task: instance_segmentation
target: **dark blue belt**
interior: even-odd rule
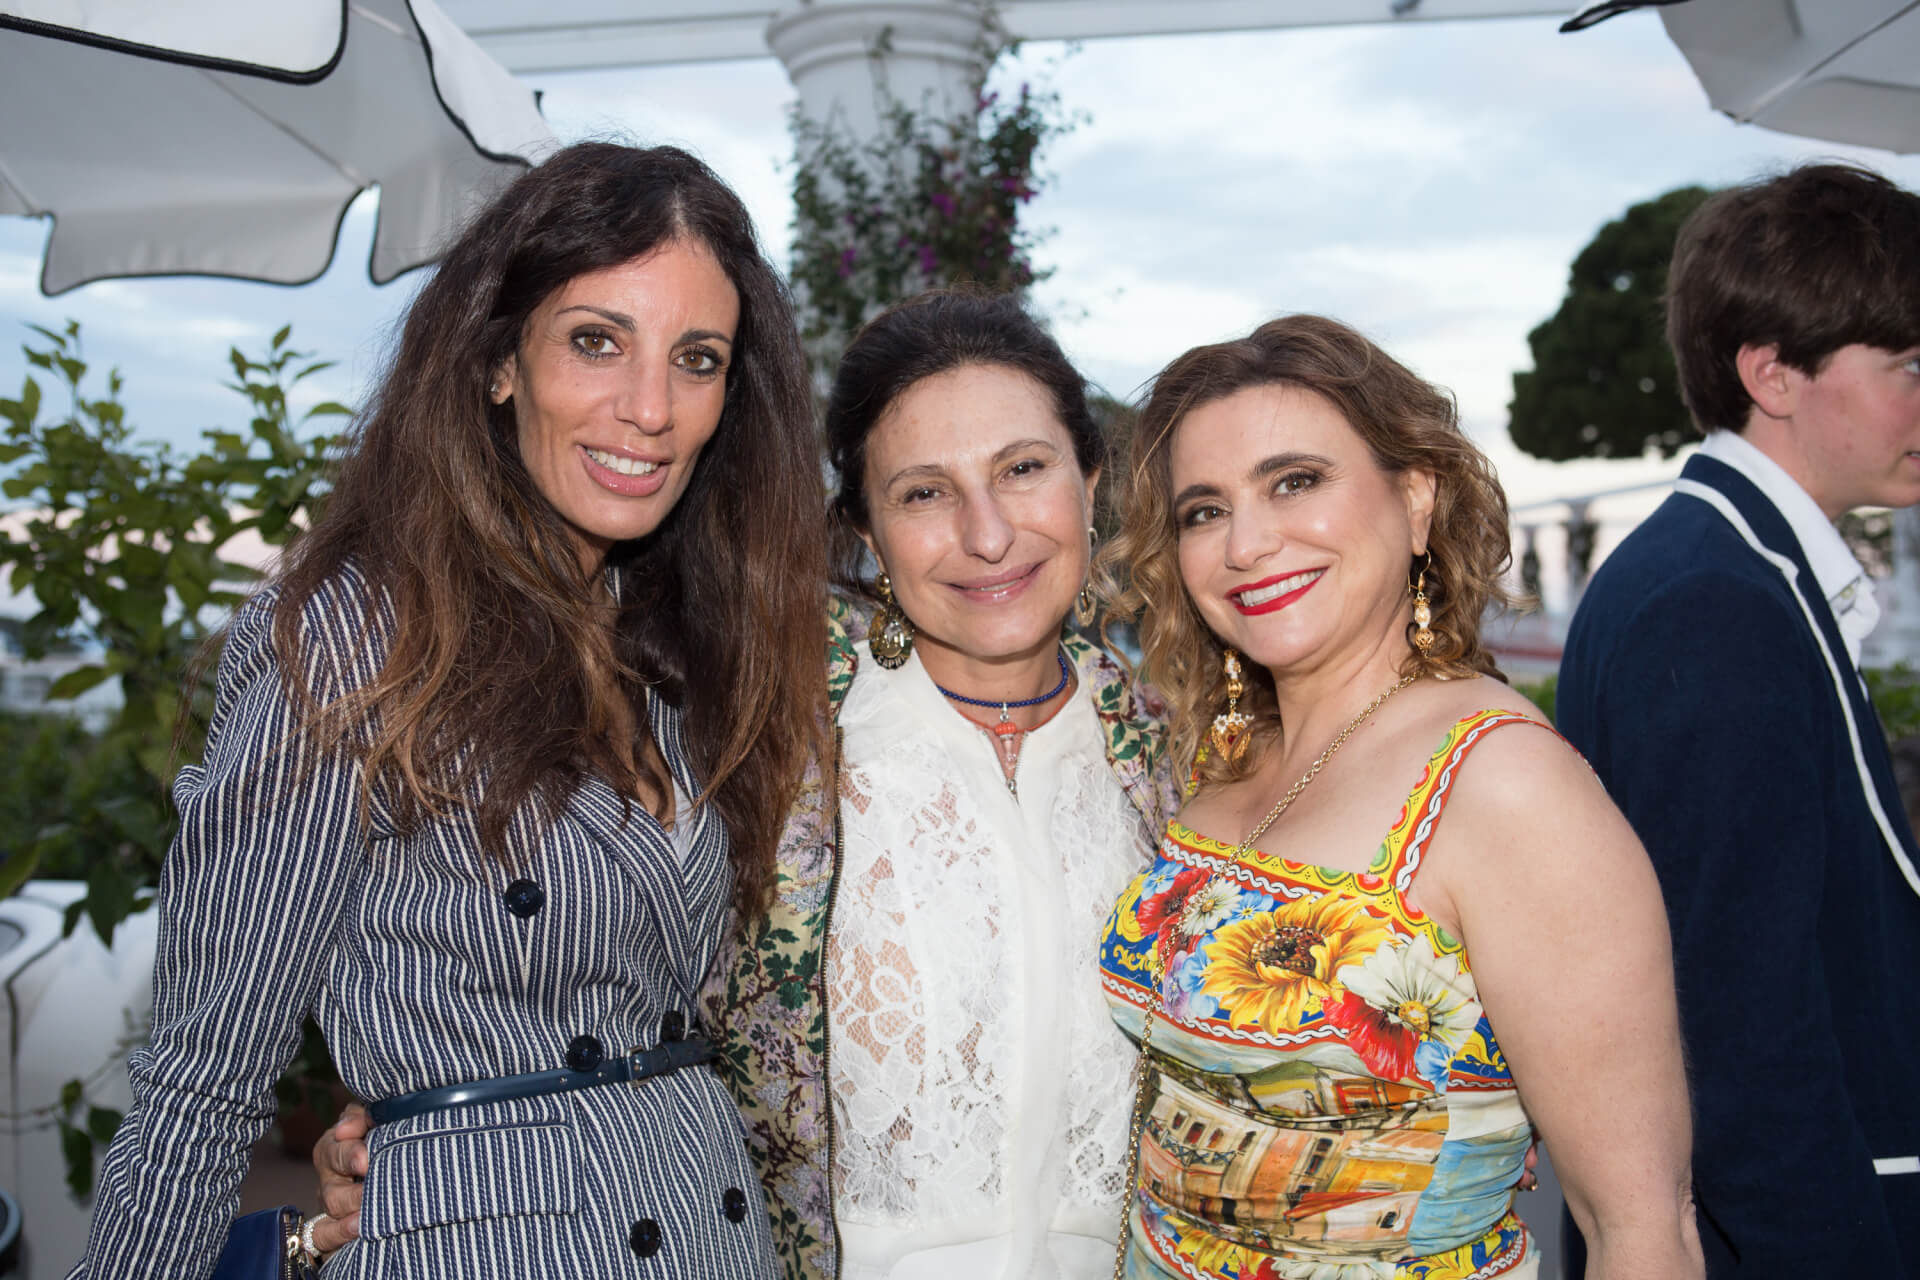
[[[563,1068],[427,1089],[370,1103],[368,1111],[376,1126],[455,1106],[475,1105],[547,1095],[610,1084],[630,1083],[712,1060],[716,1055],[712,1047],[696,1034],[682,1040],[664,1041],[656,1047],[605,1061],[592,1071]]]

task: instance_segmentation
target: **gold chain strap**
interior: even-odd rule
[[[1130,1127],[1129,1156],[1113,1275],[1113,1280],[1123,1280],[1130,1236],[1133,1203],[1140,1185],[1141,1140],[1146,1116],[1151,1061],[1149,1057],[1152,1027],[1162,1008],[1165,974],[1155,977],[1140,1044],[1140,1053],[1136,1068],[1137,1082]],[[1417,672],[1402,677],[1373,700],[1352,719],[1285,794],[1235,849],[1232,856],[1236,862],[1247,854],[1266,831],[1289,808],[1347,740],[1388,699],[1420,678]]]

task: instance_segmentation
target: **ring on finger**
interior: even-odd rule
[[[324,1255],[316,1245],[314,1237],[315,1229],[323,1222],[331,1221],[331,1215],[324,1213],[306,1217],[303,1221],[300,1233],[300,1244],[302,1252],[306,1255],[310,1263],[317,1264]]]

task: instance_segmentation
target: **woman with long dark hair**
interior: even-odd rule
[[[1092,1280],[1108,1270],[1126,1162],[1126,1043],[1086,978],[1108,903],[1145,860],[1177,794],[1157,700],[1086,634],[1093,501],[1107,450],[1078,371],[1015,299],[952,290],[918,296],[879,315],[854,339],[841,362],[826,412],[826,446],[840,481],[833,507],[837,593],[829,605],[826,653],[834,748],[807,771],[778,843],[776,897],[732,930],[701,995],[766,1193],[781,1274],[791,1280]],[[335,1239],[351,1230],[365,1116],[349,1115],[315,1150]]]
[[[228,629],[205,758],[176,783],[182,828],[163,875],[153,1040],[131,1062],[135,1102],[106,1159],[83,1276],[184,1279],[208,1274],[233,1211],[248,1148],[273,1118],[272,1086],[312,1011],[350,1089],[375,1103],[359,1238],[328,1262],[329,1277],[652,1273],[761,1280],[772,1268],[767,1228],[736,1110],[706,1062],[695,1000],[732,903],[751,916],[769,900],[774,844],[807,758],[818,750],[826,543],[805,373],[787,299],[735,195],[685,152],[587,143],[558,152],[477,215],[410,308],[395,357],[342,462],[323,515]]]

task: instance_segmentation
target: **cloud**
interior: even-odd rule
[[[1741,127],[1712,112],[1690,70],[1652,14],[1632,14],[1577,36],[1559,36],[1547,18],[1090,40],[1074,54],[1058,43],[1032,43],[995,72],[1003,88],[1051,80],[1068,108],[1092,117],[1043,159],[1055,180],[1028,211],[1033,224],[1057,229],[1038,255],[1056,273],[1036,294],[1071,354],[1107,389],[1123,395],[1187,346],[1233,335],[1280,311],[1315,310],[1350,319],[1429,378],[1456,390],[1466,422],[1496,458],[1517,502],[1611,486],[1658,464],[1613,463],[1555,466],[1522,458],[1503,437],[1512,372],[1527,365],[1526,333],[1557,308],[1571,259],[1601,225],[1633,203],[1686,183],[1723,184],[1815,154],[1856,155],[1911,187],[1920,187],[1920,163]],[[17,385],[19,321],[83,320],[92,357],[125,369],[133,421],[187,444],[203,424],[244,422],[244,405],[221,388],[227,345],[255,348],[290,320],[297,344],[344,362],[314,389],[351,403],[361,400],[422,272],[380,289],[365,278],[372,209],[366,198],[349,214],[333,269],[304,289],[185,279],[90,286],[50,301],[36,293],[45,222],[0,217],[0,390]],[[562,137],[612,133],[646,143],[675,142],[700,154],[739,190],[776,262],[785,261],[790,213],[786,109],[796,96],[779,63],[765,59],[532,77]]]
[[[293,346],[342,363],[306,383],[295,404],[303,407],[323,397],[355,403],[363,396],[384,345],[384,329],[423,277],[416,273],[382,289],[371,286],[364,272],[374,222],[372,197],[363,197],[346,219],[335,262],[321,281],[299,288],[193,278],[101,281],[49,300],[38,293],[37,244],[31,277],[16,288],[11,271],[0,265],[0,385],[8,394],[27,371],[18,344],[36,340],[23,326],[29,322],[58,330],[71,318],[80,321],[85,355],[98,372],[117,366],[125,376],[129,419],[140,432],[179,447],[197,447],[203,428],[242,429],[251,415],[246,402],[221,385],[233,377],[226,355],[230,346],[259,355],[282,324],[293,324]],[[18,260],[19,219],[0,219],[0,264]],[[45,387],[48,375],[34,371]]]
[[[538,77],[543,113],[565,141],[607,136],[644,145],[677,145],[698,155],[724,177],[742,198],[773,260],[784,264],[790,241],[790,178],[781,170],[790,153],[786,113],[797,95],[780,64],[771,59],[638,68],[629,71],[560,73]]]
[[[1039,74],[1051,60],[1064,100],[1094,117],[1051,154],[1055,181],[1033,207],[1034,218],[1057,229],[1040,256],[1058,269],[1039,294],[1073,353],[1108,387],[1128,389],[1185,347],[1240,332],[1283,310],[1321,311],[1354,322],[1427,377],[1456,391],[1464,419],[1498,463],[1517,502],[1670,476],[1677,464],[1656,461],[1554,465],[1524,457],[1504,437],[1512,373],[1531,365],[1525,335],[1559,306],[1571,258],[1626,206],[1686,183],[1726,184],[1818,154],[1853,154],[1916,187],[1920,163],[1739,127],[1711,111],[1691,71],[1652,15],[1634,15],[1575,38],[1559,36],[1549,20],[1528,20],[1238,33],[1089,42],[1061,62],[1059,46],[1032,46],[1000,79]]]

